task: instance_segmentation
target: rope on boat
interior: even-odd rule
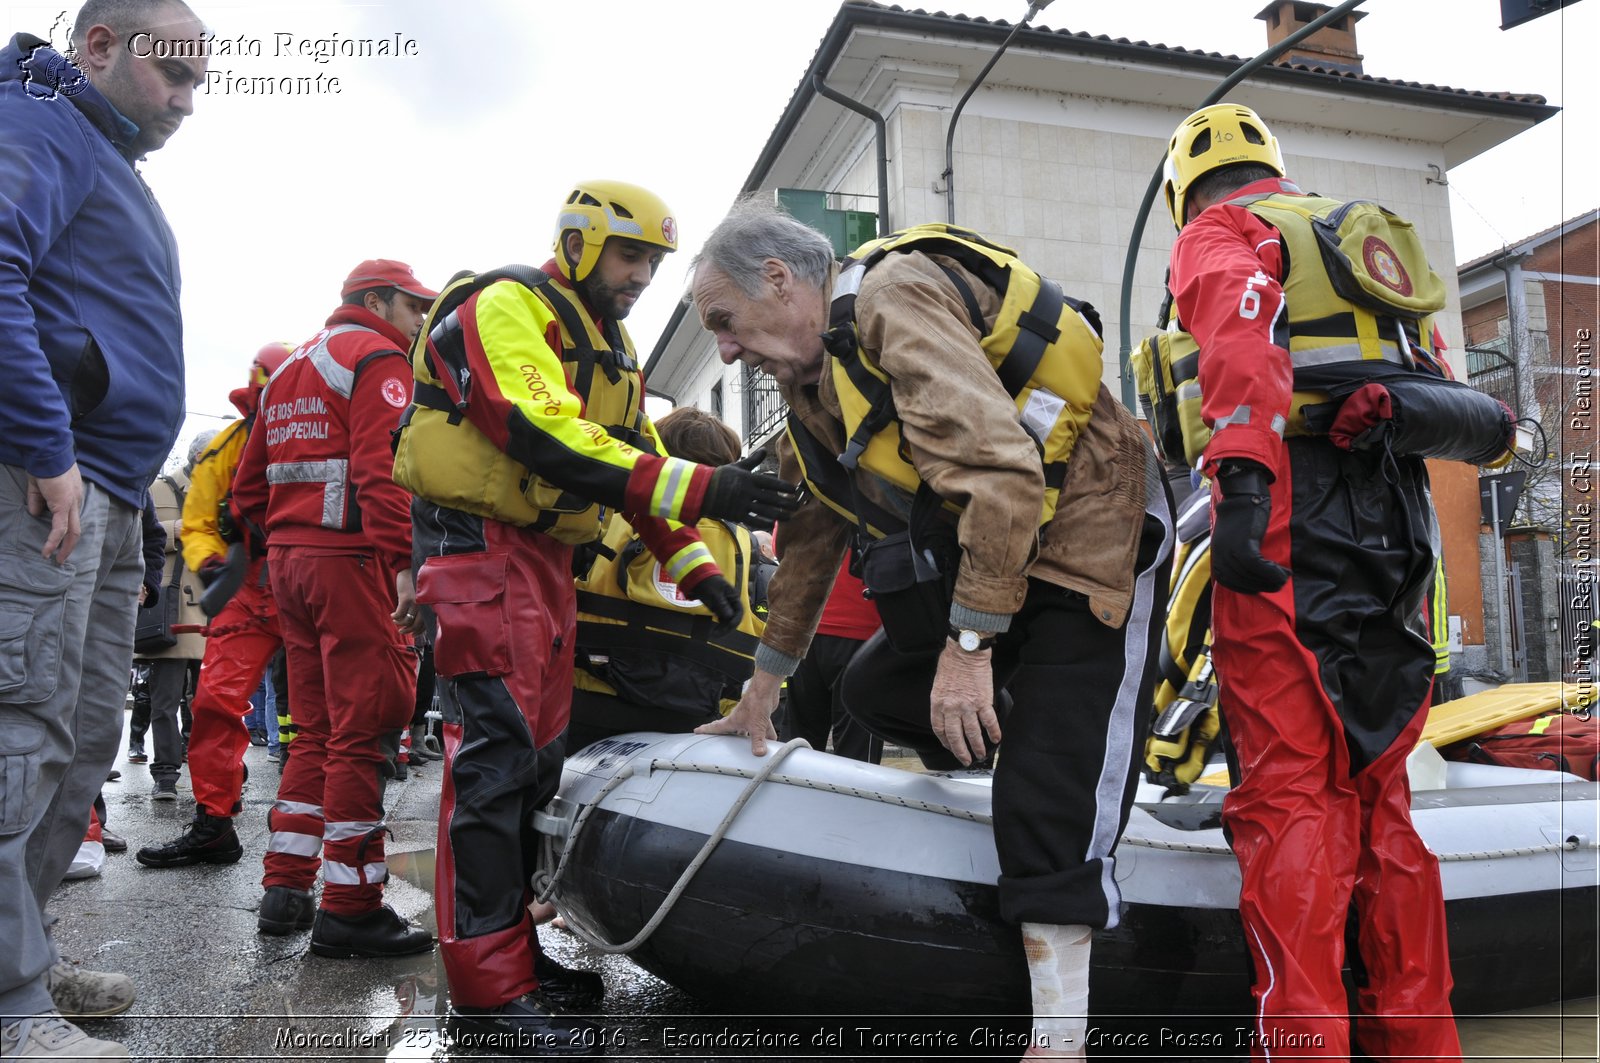
[[[1600,848],[1600,844],[1593,840],[1574,835],[1560,842],[1554,842],[1539,846],[1444,854],[1437,854],[1440,862],[1466,861],[1518,856],[1532,856],[1552,853],[1577,851],[1583,849],[1591,850]]]
[[[1490,850],[1435,854],[1440,862],[1460,862],[1524,856],[1534,856],[1553,853],[1600,849],[1600,841],[1573,836],[1561,842],[1554,842],[1539,846],[1506,848]],[[1229,846],[1125,836],[1120,844],[1168,851],[1191,852],[1212,855],[1233,855]]]
[[[784,744],[759,770],[715,765],[652,760],[642,775],[662,771],[694,772],[749,779],[747,784],[649,920],[633,938],[623,943],[608,942],[570,921],[567,928],[600,951],[612,954],[627,954],[641,945],[658,929],[762,782],[772,782],[871,800],[988,825],[992,824],[992,815],[840,784],[775,774],[778,766],[797,748],[811,748],[806,740],[798,737]],[[556,863],[555,873],[538,872],[531,883],[539,903],[547,902],[556,890],[589,816],[604,803],[610,793],[640,773],[630,763],[611,778],[577,816],[556,859],[555,839],[545,836],[545,866]],[[1536,855],[1600,848],[1600,841],[1577,835],[1541,846],[1436,854],[1441,863]],[[1158,850],[1233,856],[1231,848],[1224,845],[1123,836],[1121,844]]]
[[[984,825],[992,825],[992,815],[930,802],[906,798],[873,790],[803,778],[773,774],[766,781],[842,795],[872,800],[891,805],[943,815]],[[668,761],[653,761],[650,769],[704,773],[734,777],[750,778],[757,773],[746,768]]]
[[[749,783],[734,801],[721,821],[686,868],[651,918],[632,939],[623,943],[607,942],[569,922],[568,927],[599,951],[615,954],[631,952],[649,938],[664,920],[717,845],[722,841],[736,818],[762,783],[768,780],[787,756],[797,748],[811,748],[806,740],[798,737],[784,744],[759,771],[751,773]],[[544,903],[554,893],[589,815],[601,805],[610,792],[636,775],[632,764],[626,766],[607,782],[576,819],[563,847],[555,872],[545,880],[543,871],[534,877],[533,886],[539,901]],[[649,771],[672,767],[672,762],[660,763],[652,761]]]

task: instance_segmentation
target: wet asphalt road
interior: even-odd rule
[[[250,747],[245,758],[250,773],[236,827],[246,852],[239,864],[155,870],[138,866],[133,854],[140,846],[170,840],[189,822],[194,808],[186,768],[176,802],[151,802],[148,767],[117,760],[122,777],[104,787],[109,826],[128,841],[128,852],[109,854],[100,877],[63,883],[50,908],[60,918],[54,933],[64,956],[93,969],[124,972],[134,979],[139,994],[132,1010],[121,1017],[82,1024],[92,1035],[121,1041],[138,1060],[360,1059],[435,1060],[484,1057],[448,1043],[441,1019],[446,1009],[445,978],[436,953],[394,960],[332,960],[309,954],[307,933],[278,939],[255,932],[267,813],[279,773],[262,748]],[[599,953],[570,934],[545,927],[540,933],[548,951],[567,965],[601,970],[609,988],[603,1015],[592,1016],[604,1032],[607,1059],[874,1058],[933,1055],[913,1047],[890,1052],[893,1041],[914,1046],[941,1027],[936,1020],[917,1020],[908,1029],[880,1019],[861,1032],[851,1018],[720,1016],[715,1002],[692,999],[621,957]],[[388,903],[409,918],[435,930],[432,884],[441,763],[432,761],[389,788],[385,800],[390,828]],[[976,1048],[963,1043],[954,1056],[1014,1060],[1019,1050],[984,1046],[980,1026]]]
[[[276,939],[255,932],[267,811],[275,795],[278,768],[255,746],[245,756],[251,775],[236,824],[246,855],[237,865],[150,870],[135,863],[135,849],[174,838],[194,812],[186,773],[176,803],[151,802],[148,769],[117,760],[122,777],[104,787],[110,826],[129,841],[129,852],[110,854],[100,877],[63,884],[51,901],[62,955],[95,969],[121,971],[134,978],[139,994],[129,1014],[82,1024],[94,1036],[119,1040],[140,1060],[446,1060],[491,1058],[448,1043],[444,1032],[445,980],[436,953],[394,960],[331,960],[308,953],[308,933]],[[1015,1024],[933,1018],[912,1020],[722,1015],[716,1001],[692,999],[620,956],[602,954],[569,934],[542,928],[544,945],[561,963],[602,971],[609,989],[603,1015],[592,1016],[605,1032],[606,1058],[683,1060],[924,1058],[1014,1060],[1019,1050],[993,1042]],[[390,904],[403,914],[435,930],[432,887],[441,764],[432,761],[388,790]],[[1589,999],[1513,1015],[1461,1019],[1468,1059],[1595,1059],[1595,1000]],[[1090,1056],[1151,1059],[1240,1058],[1229,1051],[1154,1053],[1154,1047],[1114,1049],[1111,1039],[1146,1037],[1154,1022],[1102,1026],[1104,1041]],[[940,1053],[916,1047],[918,1039],[956,1042]]]

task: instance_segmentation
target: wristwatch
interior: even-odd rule
[[[959,648],[966,652],[974,652],[992,647],[995,641],[995,636],[981,636],[977,631],[969,629],[958,629],[952,624],[949,630],[949,637],[958,644]]]

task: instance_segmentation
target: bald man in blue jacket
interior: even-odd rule
[[[17,34],[0,54],[0,342],[6,377],[0,406],[0,943],[0,1058],[129,1058],[120,1043],[88,1037],[68,1019],[116,1014],[133,1004],[133,985],[125,976],[84,970],[63,962],[46,930],[45,903],[67,869],[121,741],[120,714],[128,681],[138,592],[143,578],[140,517],[146,491],[174,444],[184,415],[184,377],[177,255],[171,230],[134,164],[167,141],[192,109],[193,92],[205,75],[201,23],[181,0],[88,0],[79,12],[65,56],[30,34]]]

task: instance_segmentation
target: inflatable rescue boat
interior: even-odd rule
[[[599,742],[568,759],[558,797],[537,822],[545,850],[537,886],[558,905],[570,929],[722,1010],[774,1014],[1027,1015],[1031,998],[1019,931],[999,918],[988,778],[980,774],[929,775],[846,760],[792,742],[755,759],[745,738],[639,733]],[[1501,1011],[1592,994],[1597,958],[1597,785],[1555,772],[1439,762],[1444,788],[1416,791],[1412,814],[1423,838],[1440,859],[1459,1012]],[[1220,829],[1221,788],[1200,785],[1182,799],[1138,801],[1117,852],[1116,874],[1125,902],[1120,925],[1096,936],[1089,1003],[1094,1014],[1236,1015],[1250,1011],[1248,961],[1237,911],[1239,871]]]

